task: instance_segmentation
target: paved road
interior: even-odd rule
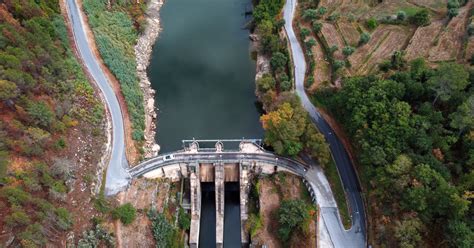
[[[80,9],[75,0],[66,0],[68,15],[71,22],[74,39],[81,58],[87,69],[99,87],[106,101],[108,111],[110,112],[112,124],[112,144],[109,163],[107,169],[105,192],[107,194],[114,194],[127,185],[129,176],[127,171],[128,165],[125,155],[124,134],[124,128],[121,110],[116,96],[104,73],[101,68],[88,43],[86,33],[84,29],[85,24],[80,13]]]
[[[297,39],[292,26],[292,22],[297,4],[297,0],[287,0],[284,9],[285,29],[289,39],[294,63],[296,93],[300,98],[303,106],[308,112],[313,122],[325,137],[329,144],[332,155],[335,162],[345,189],[352,217],[352,226],[350,230],[345,231],[338,217],[337,212],[330,208],[326,208],[322,209],[322,216],[328,228],[330,236],[336,247],[364,247],[366,234],[366,220],[362,198],[356,172],[343,145],[327,122],[323,118],[307,96],[304,87],[304,80],[306,69],[306,65],[304,55],[301,47]]]

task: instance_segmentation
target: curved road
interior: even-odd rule
[[[294,64],[294,70],[296,90],[296,94],[300,97],[302,105],[308,112],[313,122],[324,136],[329,144],[332,155],[336,165],[345,190],[352,218],[352,228],[345,231],[338,216],[334,210],[326,209],[322,209],[322,216],[328,229],[331,239],[336,247],[362,247],[366,246],[366,220],[360,188],[355,170],[344,147],[332,129],[322,117],[315,106],[311,102],[306,94],[304,87],[304,82],[306,67],[304,54],[292,27],[292,22],[297,4],[297,0],[287,0],[284,7],[284,11],[285,29],[290,43]]]
[[[65,0],[68,16],[70,21],[75,43],[82,60],[90,74],[100,89],[105,99],[112,123],[112,142],[109,163],[107,167],[107,171],[105,184],[105,194],[115,194],[121,189],[127,186],[129,175],[126,169],[128,165],[125,155],[124,130],[122,115],[119,103],[115,94],[107,78],[101,68],[97,59],[89,46],[84,28],[86,25],[83,19],[78,5],[75,0]]]

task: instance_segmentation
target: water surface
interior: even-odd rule
[[[206,139],[241,138],[261,138],[263,133],[259,121],[259,114],[255,106],[255,62],[250,58],[249,47],[248,30],[242,29],[247,21],[244,15],[245,6],[249,4],[249,0],[167,0],[160,11],[162,30],[155,46],[148,72],[153,87],[156,91],[156,100],[158,109],[157,132],[156,140],[161,147],[161,152],[168,152],[181,148],[181,140],[196,138]]]

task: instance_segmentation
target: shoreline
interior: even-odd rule
[[[143,101],[145,112],[145,124],[144,137],[145,139],[143,147],[144,152],[143,154],[144,158],[156,156],[160,150],[160,146],[156,142],[155,138],[156,130],[156,122],[157,114],[155,106],[155,90],[151,87],[151,83],[147,74],[147,69],[150,63],[151,56],[153,51],[153,47],[158,37],[161,30],[159,11],[164,2],[163,0],[150,0],[147,4],[147,9],[145,15],[147,24],[144,32],[140,35],[134,48],[137,66],[137,75],[140,81],[139,85],[143,92]]]

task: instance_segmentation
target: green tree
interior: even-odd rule
[[[374,30],[378,25],[378,23],[376,19],[372,18],[371,18],[367,20],[366,23],[367,27],[371,30]]]
[[[273,147],[276,153],[285,155],[294,156],[302,150],[303,146],[300,140],[301,135],[303,134],[306,126],[306,113],[301,106],[291,106],[290,103],[285,102],[275,110],[263,115],[260,119],[265,130],[265,142]]]
[[[331,159],[331,155],[330,153],[329,146],[326,142],[325,138],[322,134],[318,132],[312,123],[308,123],[304,136],[304,142],[305,148],[307,148],[312,156],[317,159],[320,164],[324,167],[328,165]]]
[[[461,132],[468,129],[474,129],[474,95],[471,95],[466,101],[459,106],[458,107],[457,111],[453,113],[449,116],[451,120],[450,125],[452,127],[457,129]]]
[[[32,117],[33,121],[35,124],[45,128],[49,128],[53,122],[54,120],[54,114],[51,110],[47,104],[41,101],[41,102],[32,103],[27,109],[28,114]]]
[[[127,203],[115,208],[112,212],[112,217],[115,219],[120,219],[122,223],[126,225],[130,224],[135,220],[136,216],[136,210],[131,203]]]
[[[406,12],[401,10],[397,12],[397,20],[401,21],[405,21],[407,16]]]
[[[268,90],[275,89],[275,85],[276,83],[272,75],[268,74],[264,74],[261,78],[257,80],[256,85],[257,83],[257,88],[260,92],[264,93],[268,91]]]
[[[307,206],[303,200],[298,199],[296,200],[286,200],[282,201],[280,208],[278,210],[278,217],[279,227],[278,232],[280,236],[281,240],[285,242],[289,240],[294,230],[298,229],[300,230],[304,230],[304,225],[310,217]]]
[[[469,73],[462,67],[464,66],[454,63],[444,63],[436,70],[431,78],[427,82],[429,86],[435,93],[435,97],[432,104],[435,104],[439,97],[442,101],[447,101],[455,94],[465,89],[469,83]]]
[[[368,43],[371,37],[370,34],[369,34],[365,32],[361,34],[359,40],[359,45],[362,45]]]
[[[451,19],[455,17],[459,14],[459,9],[457,8],[452,8],[448,10],[447,16]]]
[[[321,23],[317,21],[313,21],[312,26],[312,28],[315,33],[319,33],[321,30],[323,26],[322,23]]]
[[[10,99],[17,97],[19,92],[18,91],[17,86],[12,82],[5,80],[0,80],[0,101],[2,101]]]
[[[425,26],[429,25],[431,21],[429,12],[427,9],[423,9],[416,12],[416,14],[411,18],[411,22],[416,25],[419,26]]]
[[[282,69],[286,66],[288,59],[286,55],[280,52],[275,52],[277,53],[274,53],[271,59],[270,63],[272,67],[272,69],[276,71]]]
[[[303,40],[310,34],[310,30],[306,28],[301,28],[301,29],[300,33]]]
[[[354,47],[350,46],[345,46],[342,51],[345,56],[347,57],[354,53],[355,49]]]
[[[302,17],[307,21],[315,20],[315,19],[319,18],[319,14],[317,10],[315,9],[307,9],[303,11],[303,13]]]
[[[402,220],[402,221],[397,223],[395,229],[395,236],[399,243],[401,248],[413,248],[420,247],[422,237],[421,233],[423,225],[421,221],[417,218],[411,218]]]
[[[472,229],[473,228],[470,228],[466,222],[459,220],[451,220],[453,221],[449,221],[447,228],[448,235],[449,241],[452,247],[465,248],[473,247],[474,245],[474,233]]]

